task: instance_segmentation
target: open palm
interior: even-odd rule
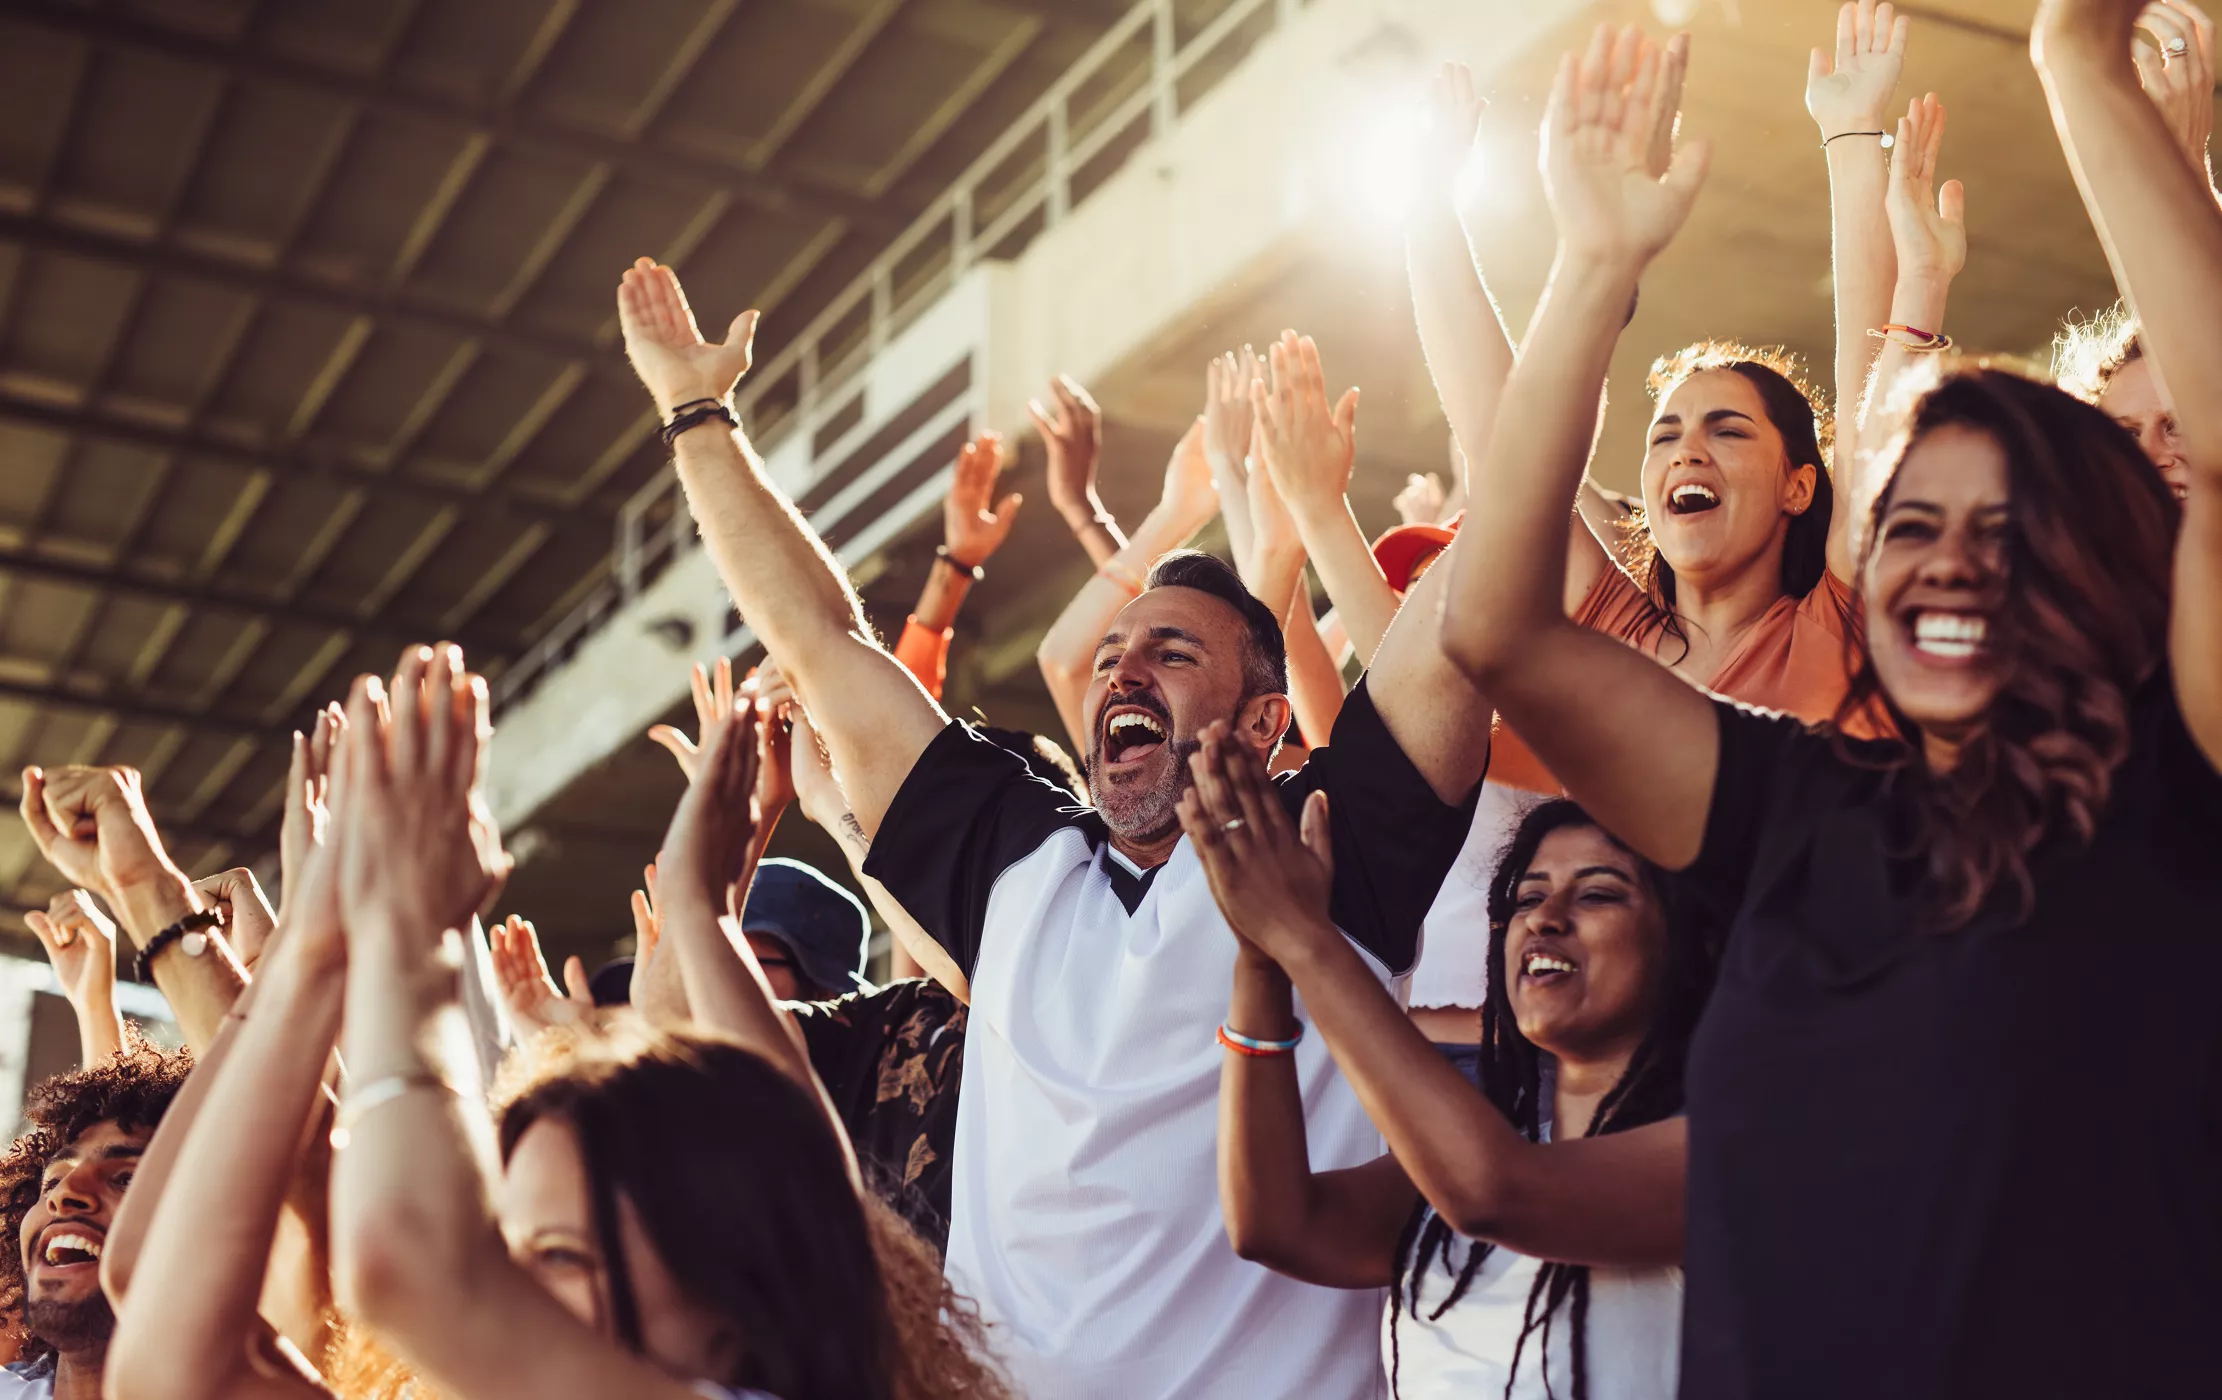
[[[1938,188],[1936,176],[1947,110],[1933,93],[1913,102],[1907,117],[1900,122],[1886,206],[1902,276],[1923,273],[1951,279],[1963,269],[1967,253],[1963,187],[1959,181],[1948,181]]]
[[[758,312],[746,310],[732,321],[722,344],[704,340],[674,270],[643,257],[625,272],[619,290],[619,314],[627,356],[660,409],[666,416],[678,405],[696,400],[725,398],[750,367]]]
[[[1903,71],[1911,18],[1897,14],[1889,0],[1847,0],[1839,12],[1835,50],[1813,49],[1806,91],[1806,105],[1825,138],[1881,129]]]
[[[1632,26],[1618,30],[1602,26],[1585,54],[1562,61],[1545,124],[1542,170],[1562,242],[1570,253],[1614,259],[1647,261],[1668,244],[1686,219],[1707,171],[1709,146],[1696,142],[1677,150],[1663,177],[1651,174],[1652,152],[1661,126],[1672,122],[1661,50]]]

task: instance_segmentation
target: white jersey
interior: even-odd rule
[[[1375,1340],[1383,1293],[1310,1287],[1238,1258],[1226,1240],[1216,1181],[1217,1099],[1222,1054],[1213,1037],[1226,1012],[1237,945],[1186,842],[1159,868],[1142,872],[1111,850],[1102,820],[963,724],[952,724],[921,756],[881,824],[865,871],[883,882],[970,976],[972,996],[955,1146],[948,1276],[977,1302],[1021,1392],[1046,1400],[1254,1400],[1258,1397],[1357,1400],[1386,1393]],[[1277,788],[1293,811],[1313,789],[1328,791],[1337,860],[1332,916],[1393,989],[1415,957],[1419,924],[1469,827],[1468,810],[1443,804],[1389,736],[1362,685],[1347,700],[1331,742]],[[1382,1141],[1315,1034],[1297,1050],[1313,1169],[1357,1166],[1381,1154]]]

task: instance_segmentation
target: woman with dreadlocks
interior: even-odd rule
[[[1880,478],[1857,567],[1867,654],[1846,701],[1886,705],[1895,739],[1862,743],[1703,695],[1652,661],[1566,621],[1555,551],[1470,518],[1450,551],[1442,644],[1583,805],[1636,852],[1698,885],[1729,918],[1720,974],[1686,1070],[1689,1106],[1684,1394],[1894,1397],[2213,1394],[2222,1365],[2222,1096],[2218,1088],[2222,797],[2222,217],[2140,91],[2130,56],[2140,0],[2044,0],[2035,25],[2038,65],[2074,170],[2123,289],[2176,393],[2192,480],[2181,506],[2120,426],[2053,387],[1979,365],[1885,386],[1879,422],[1903,425],[1862,446]],[[1549,181],[1562,247],[1509,392],[1523,407],[1475,464],[1475,495],[1536,507],[1567,498],[1626,297],[1686,219],[1699,181],[1649,178],[1639,137],[1655,56],[1628,86],[1563,68],[1551,104]],[[1899,179],[1926,185],[1935,114],[1919,103],[1898,131]]]
[[[1223,1044],[1220,1185],[1230,1243],[1243,1257],[1323,1287],[1389,1288],[1383,1354],[1393,1396],[1664,1400],[1675,1393],[1681,1308],[1682,1062],[1712,976],[1703,920],[1661,876],[1564,799],[1543,802],[1521,821],[1491,885],[1487,993],[1481,1016],[1478,1092],[1423,1038],[1335,929],[1326,896],[1332,863],[1323,811],[1305,810],[1301,834],[1268,796],[1262,767],[1207,730],[1181,817],[1227,919],[1243,941]],[[1290,1052],[1300,1035],[1291,984],[1392,1149],[1363,1167],[1315,1173],[1308,1166],[1302,1105]]]

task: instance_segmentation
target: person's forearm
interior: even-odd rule
[[[172,1376],[206,1377],[210,1396],[229,1393],[225,1380],[243,1363],[280,1218],[296,1176],[303,1125],[318,1106],[325,1064],[340,1025],[341,997],[337,970],[314,966],[292,946],[282,946],[265,971],[265,983],[252,1014],[238,1027],[220,1074],[209,1087],[178,1154],[136,1266],[133,1294],[141,1306],[123,1308],[108,1362],[126,1380],[140,1366],[166,1368]]]
[[[2139,86],[2124,36],[2103,25],[2093,32],[2061,25],[2038,33],[2039,68],[2069,161],[2120,287],[2140,320],[2140,342],[2169,387],[2198,490],[2222,477],[2222,211],[2184,161],[2168,157],[2173,143],[2163,120]]]
[[[1836,396],[1835,471],[1839,481],[1856,441],[1861,399],[1882,343],[1868,333],[1897,318],[1889,315],[1897,269],[1895,247],[1885,207],[1889,176],[1880,138],[1847,135],[1826,147],[1831,196],[1832,265],[1836,330],[1834,363]],[[1940,330],[1927,322],[1900,322]]]
[[[1397,612],[1399,602],[1378,565],[1345,497],[1299,506],[1293,499],[1289,504],[1307,552],[1362,663],[1369,667]]]
[[[1915,350],[1893,338],[1884,343],[1874,363],[1858,417],[1853,444],[1838,455],[1845,468],[1838,477],[1839,517],[1855,525],[1867,520],[1879,482],[1873,478],[1882,436],[1893,426],[1881,409],[1897,379],[1907,371],[1916,356],[1932,352]],[[1890,323],[1942,333],[1952,278],[1938,271],[1906,267],[1899,274],[1888,313]],[[1852,534],[1848,528],[1844,537],[1846,558],[1850,550]]]
[[[89,995],[83,1005],[72,1003],[80,1038],[81,1063],[88,1068],[101,1064],[121,1049],[124,1035],[123,1019],[115,1004],[112,991]]]
[[[1284,1271],[1301,1267],[1312,1232],[1310,1170],[1302,1099],[1294,1055],[1252,1056],[1223,1050],[1219,1111],[1219,1188],[1229,1243],[1241,1256]],[[1269,961],[1246,950],[1237,956],[1227,1023],[1234,1031],[1259,1040],[1287,1040],[1299,1033],[1291,989],[1286,977]]]
[[[1128,540],[1117,521],[1090,489],[1088,496],[1080,501],[1058,503],[1059,513],[1094,565],[1099,567],[1127,546]]]
[[[864,872],[864,863],[870,849],[870,840],[852,814],[844,810],[828,821],[806,811],[805,815],[835,840],[870,904],[888,928],[896,951],[904,955],[893,962],[893,977],[930,977],[961,1002],[969,1003],[969,982],[953,958],[926,932],[882,883]]]
[[[1228,540],[1228,548],[1239,568],[1251,558],[1256,545],[1256,529],[1250,513],[1243,465],[1225,454],[1208,450],[1206,454]]]
[[[1329,652],[1316,623],[1310,593],[1299,572],[1284,623],[1292,705],[1307,744],[1314,747],[1327,743],[1346,694],[1341,670]]]
[[[945,632],[951,628],[973,583],[971,574],[948,559],[936,555],[912,616],[920,625],[937,632]]]
[[[1419,338],[1432,379],[1455,438],[1468,462],[1487,445],[1513,364],[1513,348],[1447,190],[1416,213],[1407,242],[1407,265]]]
[[[211,930],[201,955],[192,957],[175,941],[156,958],[151,968],[154,983],[168,1001],[187,1046],[199,1054],[213,1042],[225,1015],[247,982],[246,976],[221,934]],[[134,949],[142,949],[163,929],[206,906],[190,881],[165,859],[158,870],[113,891],[116,917],[129,936]]]
[[[1522,636],[1563,620],[1569,540],[1566,519],[1589,455],[1599,395],[1641,267],[1635,262],[1575,254],[1562,248],[1506,394],[1522,411],[1500,418],[1488,448],[1472,460],[1472,499],[1490,503],[1486,511],[1470,511],[1442,564],[1430,573],[1450,573],[1441,633],[1445,650],[1473,676],[1517,660]]]

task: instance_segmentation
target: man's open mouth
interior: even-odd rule
[[[103,1249],[103,1241],[99,1236],[74,1228],[57,1228],[47,1231],[38,1254],[39,1263],[51,1268],[65,1268],[87,1265],[97,1265]]]
[[[1104,721],[1101,751],[1105,765],[1112,766],[1140,760],[1163,747],[1169,738],[1164,721],[1148,710],[1137,706],[1122,706],[1109,711]]]

